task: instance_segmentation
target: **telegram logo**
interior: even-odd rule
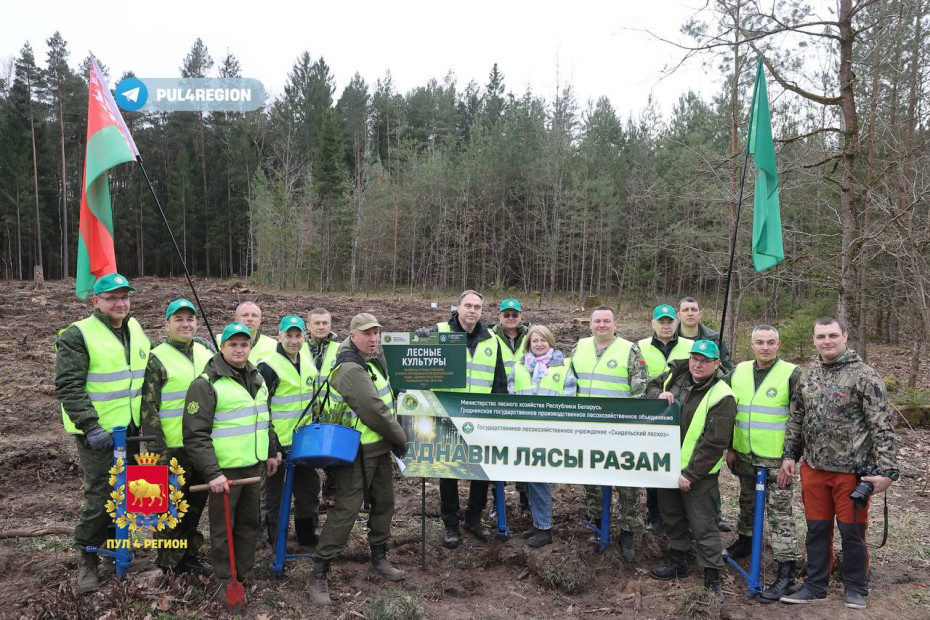
[[[148,90],[145,84],[142,80],[135,78],[127,78],[118,83],[115,90],[115,99],[119,107],[128,111],[138,111],[145,105],[148,98]]]

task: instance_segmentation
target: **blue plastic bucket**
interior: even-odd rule
[[[339,425],[323,423],[314,423],[302,427],[295,431],[293,437],[290,458],[296,461],[318,467],[348,464],[354,462],[359,448],[361,433],[354,429]]]

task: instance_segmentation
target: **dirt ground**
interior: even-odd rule
[[[616,545],[596,554],[584,527],[581,489],[560,484],[554,488],[555,545],[538,550],[528,549],[519,537],[482,544],[468,536],[458,550],[443,549],[437,483],[426,480],[426,514],[425,567],[421,565],[421,480],[396,477],[397,510],[390,559],[409,573],[406,581],[390,586],[367,571],[368,551],[361,518],[345,555],[332,566],[330,585],[334,605],[327,615],[310,606],[305,591],[311,561],[291,560],[287,577],[279,581],[269,572],[270,550],[261,544],[256,581],[247,591],[248,604],[241,617],[263,619],[324,617],[349,618],[628,618],[720,617],[725,618],[929,618],[930,610],[930,500],[928,494],[929,432],[900,429],[898,448],[902,477],[889,491],[890,533],[886,547],[874,548],[881,539],[882,513],[878,502],[871,509],[871,594],[866,612],[855,612],[842,607],[842,586],[834,580],[828,600],[800,609],[779,604],[765,605],[746,599],[745,583],[730,566],[723,576],[726,603],[721,609],[706,602],[699,570],[692,555],[692,575],[675,583],[656,582],[647,573],[665,555],[665,539],[646,533],[637,542],[637,559],[631,566],[622,563]],[[3,361],[0,408],[0,618],[217,618],[229,616],[208,579],[184,576],[167,581],[157,572],[134,573],[121,582],[105,575],[100,592],[82,598],[73,592],[78,557],[67,534],[6,539],[2,533],[15,529],[75,525],[82,495],[80,470],[73,442],[62,430],[53,387],[54,355],[52,347],[55,331],[87,314],[91,305],[73,298],[73,281],[52,282],[37,292],[30,283],[1,281],[0,292],[0,351]],[[216,331],[230,319],[239,300],[256,300],[265,311],[264,331],[271,335],[280,316],[324,305],[333,312],[335,331],[345,335],[353,313],[373,311],[389,331],[405,331],[443,319],[451,299],[438,299],[440,310],[430,310],[428,300],[403,296],[381,297],[258,292],[239,282],[198,281],[198,290]],[[160,338],[164,306],[173,297],[190,295],[185,280],[140,278],[132,310],[151,336]],[[528,321],[550,325],[563,349],[589,333],[581,311],[556,303],[534,304],[524,312]],[[903,349],[873,345],[872,361],[884,376],[907,380]],[[736,523],[738,487],[732,475],[721,474],[724,518]],[[513,485],[507,487],[508,514],[516,534],[531,525],[528,515],[520,515]],[[646,335],[646,320],[622,319],[620,332],[630,337]],[[763,572],[771,579],[775,565],[766,551]],[[796,514],[803,542],[803,514],[798,496]],[[924,388],[930,383],[926,370],[920,380]],[[725,545],[736,535],[722,534]]]

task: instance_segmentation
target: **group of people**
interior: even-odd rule
[[[669,550],[666,560],[649,573],[658,580],[687,576],[692,538],[706,588],[723,603],[720,576],[726,554],[736,559],[750,555],[756,467],[767,467],[770,481],[766,502],[777,577],[760,595],[762,602],[807,603],[825,597],[832,564],[833,519],[837,519],[844,548],[842,572],[847,608],[866,607],[868,550],[864,543],[869,501],[854,503],[849,494],[862,481],[882,493],[897,476],[890,416],[882,378],[846,346],[848,334],[842,321],[827,316],[813,324],[813,341],[819,357],[803,370],[779,357],[779,331],[768,324],[753,327],[750,343],[754,358],[732,368],[721,336],[703,324],[700,306],[692,296],[653,309],[652,335],[636,342],[619,337],[614,311],[601,305],[590,315],[591,336],[579,339],[568,356],[557,348],[550,328],[525,322],[518,299],[501,301],[497,325],[483,324],[484,298],[477,291],[465,290],[448,320],[415,330],[420,337],[436,332],[466,333],[466,385],[455,392],[612,398],[655,398],[680,403],[681,472],[677,489],[647,490],[649,530],[666,532]],[[328,400],[351,414],[352,425],[361,432],[361,449],[354,463],[327,469],[325,489],[334,501],[320,530],[321,476],[313,467],[295,467],[295,533],[299,544],[316,545],[308,593],[315,605],[330,605],[327,578],[330,563],[346,547],[353,525],[366,502],[372,571],[393,582],[406,578],[386,557],[394,508],[391,453],[402,454],[407,438],[397,419],[376,316],[363,312],[352,318],[348,337],[339,342],[326,309],[311,310],[308,326],[298,314],[280,320],[277,340],[259,333],[263,313],[255,303],[244,302],[215,344],[196,338],[197,309],[188,299],[175,299],[165,309],[165,339],[155,348],[130,312],[130,293],[135,290],[122,275],[100,277],[93,289],[94,314],[63,329],[57,338],[56,387],[66,431],[74,435],[84,475],[84,498],[74,544],[83,553],[76,586],[82,594],[99,588],[98,556],[85,549],[103,544],[113,523],[106,512],[114,426],[124,426],[158,438],[146,447],[184,466],[188,485],[206,482],[213,494],[229,493],[238,576],[248,583],[261,533],[274,545],[282,496],[283,467],[299,419],[325,382]],[[462,543],[462,528],[483,543],[491,538],[482,520],[488,501],[488,481],[470,480],[467,502],[462,512],[457,479],[441,479],[439,487],[445,546],[453,549]],[[154,535],[186,542],[159,548],[156,562],[166,572],[212,572],[197,559],[203,539],[196,528],[208,496],[190,492],[188,511],[177,527]],[[552,500],[549,483],[519,484],[521,501],[532,514],[532,527],[521,534],[531,548],[552,544]],[[638,488],[618,487],[618,543],[623,561],[634,562],[636,534],[644,529]],[[723,464],[741,480],[736,541],[723,549],[718,476]],[[231,579],[223,502],[209,501],[211,570],[221,582]],[[798,544],[792,512],[793,486],[799,468],[807,523],[807,571],[802,585],[795,585]],[[592,522],[600,516],[602,486],[585,487],[586,510]],[[236,483],[260,475],[261,486]]]

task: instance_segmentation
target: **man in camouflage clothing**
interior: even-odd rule
[[[874,493],[884,492],[898,476],[891,417],[885,387],[881,377],[852,350],[847,348],[848,332],[842,321],[825,316],[814,323],[813,340],[820,357],[807,367],[791,400],[791,408],[783,449],[784,459],[777,478],[780,486],[793,480],[798,458],[805,457],[800,469],[803,499],[808,529],[806,540],[808,564],[803,587],[792,595],[780,597],[782,602],[792,604],[808,603],[825,598],[833,561],[833,521],[835,517],[842,537],[843,559],[841,573],[845,588],[845,606],[854,609],[866,608],[868,557],[865,536],[868,519],[868,504],[856,506],[849,496],[858,483],[856,469],[870,465],[878,467],[879,475],[864,476],[860,479],[874,484]]]
[[[207,341],[194,337],[197,327],[196,307],[189,300],[181,298],[171,302],[166,309],[166,339],[152,350],[146,369],[142,388],[141,421],[143,435],[156,436],[154,441],[147,442],[147,449],[162,456],[162,464],[170,464],[173,458],[184,471],[185,484],[181,489],[190,508],[175,528],[153,533],[153,538],[187,541],[183,548],[162,547],[157,550],[156,564],[165,572],[188,573],[208,575],[213,572],[196,558],[205,538],[197,529],[207,501],[207,493],[188,493],[189,486],[206,482],[195,469],[183,445],[182,417],[184,401],[189,384],[202,372],[204,366],[213,354]]]
[[[648,368],[638,345],[619,337],[616,332],[616,320],[613,310],[606,306],[598,306],[592,313],[590,320],[591,337],[578,340],[572,351],[572,368],[578,380],[578,397],[642,397],[648,378]],[[644,530],[640,509],[639,487],[618,487],[620,537],[618,541],[623,561],[629,563],[635,560],[634,534]],[[588,520],[594,523],[600,523],[602,500],[602,488],[594,485],[585,485],[585,503]],[[595,544],[600,540],[595,533],[589,540]]]
[[[776,485],[776,475],[780,467],[790,398],[801,376],[801,369],[777,357],[781,344],[777,330],[769,325],[758,325],[752,330],[750,344],[755,360],[740,363],[727,379],[737,397],[738,407],[731,449],[727,452],[726,461],[731,472],[739,477],[740,485],[739,505],[740,513],[737,527],[738,539],[722,553],[737,560],[751,555],[755,499],[755,467],[767,468],[766,511],[771,533],[771,545],[774,558],[778,564],[778,579],[759,596],[763,604],[778,601],[782,595],[790,593],[795,578],[796,562],[801,559],[798,550],[796,526],[793,515],[793,486],[790,481],[782,486]]]

